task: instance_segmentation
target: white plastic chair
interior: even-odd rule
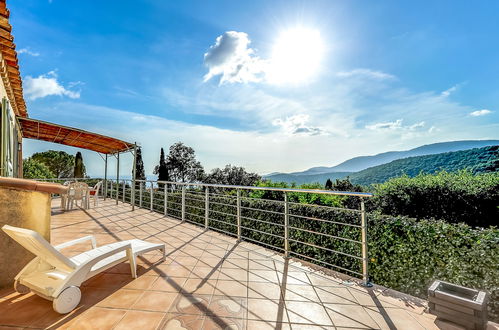
[[[67,206],[67,202],[69,194],[69,188],[68,190],[65,194],[61,194],[60,196],[61,200],[61,208],[64,210],[66,210]],[[62,184],[65,186],[69,186],[73,181],[66,181]]]
[[[66,200],[67,205],[66,209],[68,210],[73,208],[74,204],[78,205],[78,201],[80,201],[80,206],[86,210],[89,206],[89,188],[87,184],[82,182],[75,182],[70,184],[67,197],[67,202]]]
[[[81,292],[79,288],[81,283],[99,273],[124,261],[128,260],[130,264],[132,277],[136,279],[136,256],[154,249],[159,249],[163,251],[163,261],[165,257],[165,245],[145,242],[140,240],[132,240],[113,243],[98,247],[94,236],[87,236],[55,246],[50,245],[40,234],[32,230],[5,225],[1,228],[12,238],[36,256],[33,260],[26,265],[15,277],[14,288],[19,293],[27,293],[31,290],[38,295],[53,302],[53,309],[57,312],[62,314],[69,313],[77,306],[81,298]],[[92,243],[92,249],[71,258],[64,256],[59,250],[88,240]]]
[[[98,206],[98,198],[99,192],[101,188],[103,182],[101,181],[99,181],[93,188],[89,190],[89,196],[94,198],[94,207],[97,206]]]

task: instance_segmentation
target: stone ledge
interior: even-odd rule
[[[0,187],[21,190],[36,191],[54,194],[62,194],[67,193],[68,187],[59,184],[40,182],[33,180],[5,177],[0,177]]]

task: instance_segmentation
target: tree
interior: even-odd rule
[[[51,179],[56,177],[45,164],[35,159],[31,158],[23,159],[23,177],[27,179]]]
[[[337,191],[360,192],[364,191],[362,186],[353,184],[348,176],[344,179],[336,179],[335,183],[332,186],[331,190]],[[350,209],[360,209],[360,200],[358,197],[349,196],[344,198],[342,202],[343,206]]]
[[[83,158],[81,152],[77,152],[76,155],[75,159],[74,174],[74,178],[84,178],[86,174],[85,165],[84,167]]]
[[[158,175],[158,181],[169,181],[169,176],[167,164],[165,158],[164,150],[165,149],[161,148],[159,165],[156,165],[153,173]],[[158,184],[161,189],[162,185],[163,184]]]
[[[332,182],[329,178],[328,178],[325,185],[325,189],[328,190],[332,190],[333,183]]]
[[[248,186],[252,186],[259,182],[262,179],[261,176],[256,173],[252,173],[248,172],[242,167],[233,166],[229,164],[230,165],[226,165],[224,169],[217,168],[213,169],[209,175],[205,176],[203,181],[206,183],[216,184],[235,185]]]
[[[145,173],[144,166],[141,153],[141,149],[139,146],[136,151],[136,159],[135,170],[136,168],[135,179],[138,180],[145,180],[146,178]],[[133,178],[133,174],[132,172],[132,176]]]
[[[31,156],[32,159],[40,162],[47,166],[52,173],[58,178],[68,178],[73,176],[74,174],[75,156],[69,154],[63,151],[48,150],[44,152],[36,153]]]
[[[200,162],[196,160],[194,149],[185,145],[181,142],[177,142],[170,147],[168,156],[166,160],[167,169],[171,179],[176,182],[194,182],[202,180],[204,175],[204,170]]]

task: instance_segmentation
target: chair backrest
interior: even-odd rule
[[[95,190],[95,195],[98,195],[103,182],[101,181],[99,181],[93,188],[94,192]]]
[[[80,182],[75,182],[70,184],[69,188],[74,190],[73,197],[76,200],[81,200],[82,198],[86,196],[88,190],[88,186],[86,183]]]
[[[38,233],[32,230],[7,225],[3,225],[2,230],[18,243],[42,260],[59,270],[72,271],[78,266],[58,251],[51,245]]]

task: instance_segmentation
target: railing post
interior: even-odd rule
[[[114,183],[113,185],[113,181],[112,179],[108,181],[110,181],[111,188],[110,186],[110,199],[112,199],[113,195],[113,189]]]
[[[120,156],[119,151],[116,156],[117,160],[117,167],[116,184],[116,205],[118,205],[119,199],[119,190],[120,192],[119,181],[120,160]]]
[[[123,191],[123,195],[122,202],[125,203],[126,186],[126,181],[123,181],[123,188],[122,186]]]
[[[151,182],[150,197],[150,211],[153,211],[153,199],[154,195],[153,188],[153,183],[151,180],[150,184]]]
[[[368,267],[368,261],[369,263],[368,257],[367,234],[367,221],[365,207],[364,200],[365,199],[361,198],[361,204],[360,202],[361,210],[361,229],[362,251],[362,267],[363,281],[363,285],[367,287],[371,287],[373,285],[369,282]]]
[[[164,215],[167,216],[168,204],[168,194],[167,183],[165,183],[164,186]]]
[[[108,183],[107,178],[107,170],[108,156],[106,153],[105,158],[105,165],[104,182],[104,200],[106,200],[107,196]]]
[[[184,185],[182,185],[182,201],[181,203],[182,209],[181,213],[182,211],[181,217],[182,215],[182,221],[185,221],[185,200],[186,186]]]
[[[209,225],[209,187],[205,187],[205,229],[208,229]]]
[[[143,182],[139,182],[139,207],[142,208],[143,192]]]
[[[285,257],[289,257],[289,209],[288,196],[286,192],[284,192],[284,239],[284,243]]]
[[[131,193],[131,197],[132,211],[134,211],[135,207],[135,202],[136,182],[136,165],[137,149],[137,145],[138,144],[134,143],[133,154],[132,177],[131,180],[131,188],[132,186]]]
[[[238,241],[241,241],[241,200],[240,189],[237,189],[237,237]]]

